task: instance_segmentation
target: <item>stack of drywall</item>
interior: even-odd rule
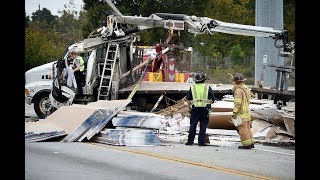
[[[112,119],[112,123],[117,129],[108,129],[106,128],[98,134],[94,136],[91,140],[97,142],[114,145],[138,146],[153,145],[159,145],[159,138],[155,132],[162,126],[161,122],[164,118],[164,116],[151,113],[134,112],[130,112],[122,111],[117,116]]]
[[[44,123],[40,122],[26,122],[25,125],[25,141],[28,142],[32,142],[41,141],[58,137],[61,137],[66,135],[66,132],[62,129],[58,127],[53,124]]]
[[[155,115],[139,115],[136,113],[130,113],[132,114],[124,113],[119,113],[118,116],[113,118],[112,120],[112,124],[117,127],[137,127],[142,128],[159,129],[161,126],[161,120],[165,118],[163,116]]]
[[[63,142],[67,142],[80,141],[80,142],[86,138],[89,140],[96,134],[103,129],[112,118],[127,106],[130,102],[130,100],[115,100],[113,101],[99,101],[94,103],[88,104],[88,107],[92,106],[93,107],[103,108],[104,109],[99,109],[97,110],[89,117],[84,121],[73,131],[63,140]]]
[[[105,144],[127,146],[149,146],[160,145],[160,142],[155,130],[145,129],[134,129],[128,128],[126,129],[105,129],[101,131],[96,135],[92,138],[92,141],[103,143]]]
[[[46,132],[50,129],[60,128],[60,129],[66,131],[64,132],[69,135],[63,140],[69,142],[77,140],[80,141],[86,138],[91,138],[95,134],[99,132],[108,122],[114,116],[126,106],[131,100],[117,100],[109,101],[101,100],[96,102],[85,105],[78,105],[64,106],[60,108],[52,114],[45,119],[39,121],[32,124],[39,134]],[[39,125],[43,125],[41,124],[46,124],[46,130],[42,130]],[[25,131],[31,134],[34,130],[29,130],[27,127]]]

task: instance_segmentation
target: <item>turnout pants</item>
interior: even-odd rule
[[[84,76],[83,72],[77,71],[75,71],[74,74],[78,90],[79,95],[83,95],[82,84],[84,81]]]
[[[242,120],[242,125],[239,126],[238,125],[237,130],[240,136],[241,141],[243,146],[249,146],[254,143],[252,134],[251,130],[251,126],[252,122],[251,120]]]
[[[205,142],[205,136],[206,130],[209,120],[209,110],[206,108],[194,108],[196,109],[192,109],[191,113],[190,122],[190,126],[188,138],[188,142],[193,143],[196,133],[196,128],[199,121],[200,121],[200,130],[198,138],[198,143],[200,144],[204,144]]]

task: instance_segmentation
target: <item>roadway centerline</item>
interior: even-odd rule
[[[185,164],[191,165],[195,166],[209,169],[214,170],[222,171],[222,172],[236,175],[254,178],[261,179],[266,179],[270,180],[273,179],[277,179],[275,178],[268,177],[240,171],[211,165],[203,164],[191,161],[175,158],[171,157],[163,156],[159,154],[156,154],[142,151],[127,149],[122,148],[105,144],[95,143],[90,142],[87,144],[90,144],[96,146],[105,147],[116,150],[133,153],[156,158],[163,160],[178,162]]]

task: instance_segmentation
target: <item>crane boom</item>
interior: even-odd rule
[[[190,33],[196,34],[212,34],[216,32],[230,34],[247,36],[262,37],[275,39],[275,47],[279,49],[282,48],[284,52],[290,53],[294,53],[294,43],[292,42],[289,43],[287,31],[269,27],[256,26],[239,24],[233,23],[229,23],[221,21],[206,17],[198,17],[193,15],[191,16],[185,14],[181,14],[159,13],[152,14],[148,17],[136,16],[126,16],[122,15],[118,9],[114,5],[110,0],[101,0],[108,4],[114,12],[112,16],[115,18],[118,23],[125,24],[136,25],[139,30],[149,29],[158,27],[162,27],[167,29],[180,30],[186,30]],[[282,40],[282,44],[277,44],[278,40]]]

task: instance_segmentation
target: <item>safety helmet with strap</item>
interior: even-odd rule
[[[206,79],[206,75],[203,71],[199,71],[195,73],[193,78],[196,83],[202,82]]]
[[[209,85],[202,83],[198,84],[196,84],[191,87],[191,89],[193,100],[190,101],[193,106],[194,104],[194,107],[206,107],[207,105],[212,103],[212,100],[208,100],[209,86]]]

